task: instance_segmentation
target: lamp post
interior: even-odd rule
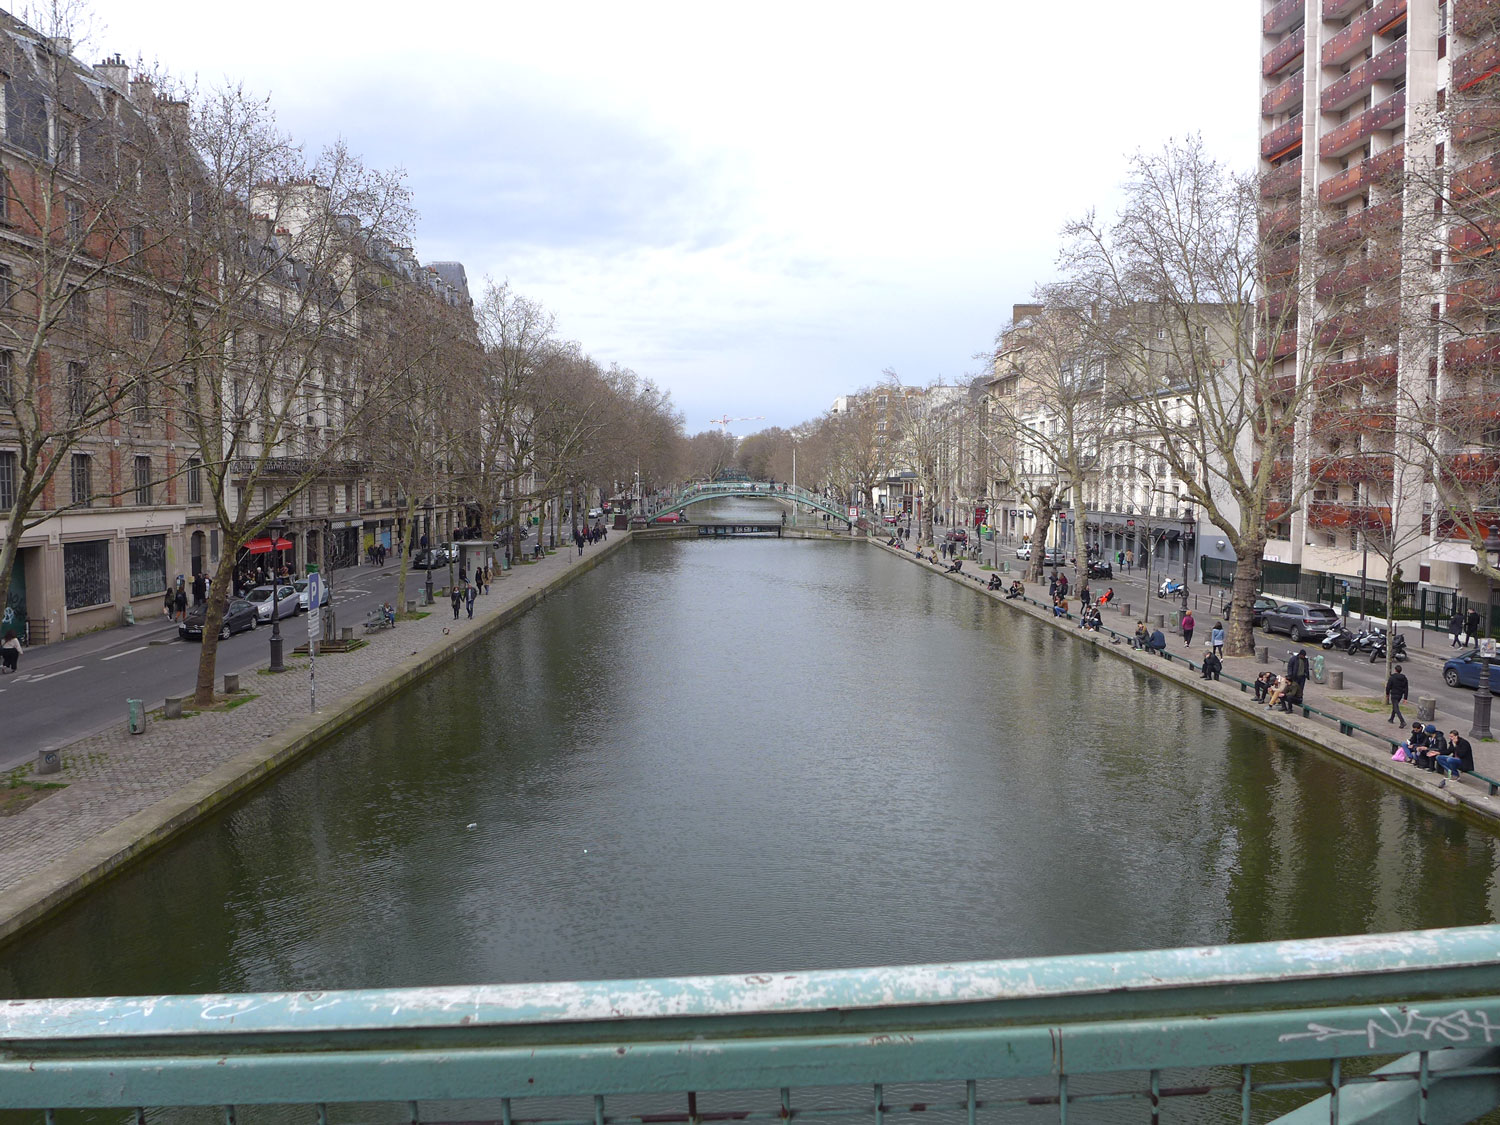
[[[272,612],[271,617],[272,629],[269,641],[270,651],[270,659],[269,672],[278,673],[285,671],[283,659],[283,640],[279,627],[279,604],[281,584],[279,574],[273,569],[271,580],[271,590]],[[279,552],[282,528],[279,522],[272,522],[269,527],[272,549]]]
[[[424,560],[426,573],[424,593],[424,605],[429,606],[434,604],[432,577],[432,553],[433,549],[432,522],[433,504],[429,501],[425,506],[425,526],[424,537],[427,543]]]
[[[1491,667],[1494,650],[1494,642],[1492,632],[1493,606],[1493,580],[1488,571],[1486,577],[1487,590],[1485,618],[1485,640],[1479,646],[1481,670],[1474,699],[1472,728],[1469,733],[1472,739],[1491,739],[1490,720],[1492,703],[1491,682]],[[1483,543],[1486,560],[1491,570],[1500,566],[1500,536],[1492,532]]]

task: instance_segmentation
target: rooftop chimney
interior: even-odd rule
[[[96,65],[95,71],[120,93],[124,94],[128,92],[129,82],[129,67],[120,55],[117,53]]]

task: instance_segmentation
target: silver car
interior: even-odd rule
[[[306,613],[309,609],[309,578],[296,579],[292,584],[297,593],[300,611]],[[332,590],[329,582],[325,576],[322,581],[322,604],[326,606],[331,604],[332,598]]]
[[[290,584],[277,586],[276,608],[276,617],[281,620],[295,617],[299,611],[299,598],[296,589]],[[272,586],[257,586],[246,594],[246,600],[255,606],[259,622],[268,622],[272,621]]]

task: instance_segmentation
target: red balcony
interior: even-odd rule
[[[1486,333],[1466,337],[1448,342],[1443,349],[1447,365],[1454,372],[1490,368],[1500,368],[1500,334]]]
[[[1357,360],[1326,364],[1318,368],[1317,377],[1320,388],[1334,389],[1352,385],[1366,385],[1381,389],[1387,389],[1396,385],[1397,359],[1396,354],[1382,354],[1363,357]]]
[[[1324,181],[1319,187],[1319,200],[1325,205],[1337,203],[1368,192],[1375,185],[1392,181],[1402,172],[1404,158],[1404,143],[1395,145]]]
[[[1406,16],[1407,0],[1385,0],[1354,19],[1350,24],[1330,38],[1322,47],[1321,60],[1324,66],[1339,66],[1367,47],[1375,34],[1388,35]]]
[[[1261,222],[1262,235],[1266,237],[1289,234],[1298,231],[1300,227],[1301,213],[1300,199],[1263,215]]]
[[[1451,85],[1455,90],[1468,90],[1483,82],[1500,70],[1500,39],[1492,39],[1457,58],[1452,64]]]
[[[1299,68],[1286,80],[1264,95],[1262,101],[1262,116],[1274,116],[1302,106],[1305,90],[1305,71]]]
[[[1466,38],[1478,38],[1486,36],[1494,32],[1500,24],[1500,0],[1453,0],[1453,27],[1458,34]]]
[[[1300,114],[1286,123],[1263,136],[1261,142],[1261,154],[1264,159],[1273,161],[1289,155],[1301,147],[1303,138],[1303,120]]]
[[[1280,0],[1263,16],[1263,33],[1268,36],[1280,34],[1286,30],[1303,15],[1305,8],[1305,0]]]
[[[1396,277],[1400,270],[1399,254],[1392,250],[1367,258],[1361,258],[1339,269],[1323,275],[1317,279],[1315,289],[1320,299],[1328,300],[1336,296],[1346,295]]]
[[[1263,338],[1258,342],[1256,350],[1256,359],[1263,362],[1269,358],[1279,359],[1294,355],[1297,350],[1297,333],[1293,328],[1282,331],[1277,337],[1273,349],[1268,346],[1268,341]]]
[[[1329,483],[1374,483],[1391,481],[1393,474],[1393,458],[1392,454],[1368,453],[1346,456],[1334,456],[1314,458],[1310,461],[1310,475],[1319,481]]]
[[[1484,258],[1494,252],[1500,244],[1500,216],[1482,212],[1474,215],[1465,215],[1456,209],[1451,216],[1455,225],[1450,237],[1450,250],[1455,257],[1474,259]]]
[[[1321,325],[1317,334],[1318,344],[1327,347],[1349,347],[1370,336],[1380,339],[1391,336],[1398,323],[1398,312],[1395,302],[1388,302],[1380,305],[1363,307],[1327,317]]]
[[[1293,62],[1302,57],[1305,47],[1305,39],[1303,30],[1299,29],[1280,42],[1263,56],[1262,72],[1264,76],[1271,77],[1283,71]]]
[[[1323,136],[1320,141],[1320,154],[1323,159],[1333,159],[1343,155],[1361,144],[1375,132],[1389,130],[1405,123],[1406,93],[1402,91],[1395,94],[1368,110],[1352,118]],[[1264,138],[1262,143],[1264,156]]]
[[[1392,510],[1388,507],[1353,505],[1316,501],[1308,505],[1308,523],[1310,527],[1329,529],[1354,529],[1374,532],[1388,527]]]
[[[1443,426],[1458,433],[1470,433],[1493,427],[1500,418],[1500,393],[1485,391],[1481,389],[1467,393],[1451,394],[1445,396],[1439,405],[1439,418]]]
[[[1376,206],[1362,210],[1320,230],[1317,237],[1319,249],[1325,253],[1334,253],[1357,242],[1397,231],[1400,226],[1402,215],[1402,205],[1399,196]]]
[[[1267,504],[1266,518],[1268,523],[1273,524],[1285,519],[1290,514],[1290,506],[1284,501],[1272,501]]]
[[[1364,0],[1323,0],[1321,12],[1323,20],[1335,20],[1343,18],[1353,11],[1361,6]]]
[[[1487,317],[1500,311],[1500,280],[1488,276],[1455,283],[1447,291],[1447,313],[1451,319],[1462,319],[1482,316]]]
[[[1264,173],[1261,178],[1261,198],[1265,200],[1276,200],[1291,196],[1300,195],[1302,168],[1302,158],[1299,156]]]
[[[1289,277],[1297,271],[1300,261],[1300,242],[1262,255],[1262,276],[1269,278]]]
[[[1450,198],[1456,203],[1464,200],[1469,197],[1481,197],[1487,195],[1500,186],[1500,155],[1494,155],[1472,163],[1453,173],[1450,183]]]
[[[1479,105],[1466,108],[1453,115],[1452,133],[1455,143],[1463,145],[1475,144],[1492,138],[1500,133],[1500,108],[1489,105]]]
[[[1405,72],[1407,56],[1407,41],[1404,37],[1368,60],[1364,61],[1326,88],[1320,96],[1320,108],[1325,112],[1336,112],[1360,98],[1378,81],[1392,80]]]
[[[1463,453],[1452,455],[1440,469],[1442,475],[1454,478],[1466,484],[1492,485],[1500,482],[1500,456],[1492,453]]]

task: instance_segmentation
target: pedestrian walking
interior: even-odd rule
[[[14,674],[18,668],[19,657],[24,651],[15,630],[6,630],[3,639],[0,643],[0,673],[7,674]]]
[[[1184,612],[1181,622],[1181,628],[1184,639],[1185,647],[1191,648],[1192,639],[1196,623],[1194,618],[1190,610]]]
[[[1125,566],[1128,572],[1133,566],[1134,555],[1133,551],[1126,551],[1125,556]]]
[[[1406,725],[1401,709],[1401,702],[1409,697],[1409,682],[1400,664],[1396,664],[1385,686],[1385,700],[1391,704],[1391,713],[1387,722]]]
[[[179,575],[173,598],[173,602],[176,619],[180,622],[185,620],[188,601],[187,590],[183,579]]]
[[[1225,629],[1222,621],[1216,620],[1211,630],[1210,643],[1213,654],[1222,660],[1225,637]]]
[[[477,591],[474,584],[471,582],[466,585],[465,594],[468,618],[472,620],[474,615],[474,608]]]
[[[1455,609],[1449,624],[1450,634],[1450,647],[1458,647],[1461,643],[1461,638],[1464,633],[1464,617],[1461,611]]]
[[[193,605],[201,605],[206,601],[207,583],[205,575],[200,571],[194,575],[192,585]]]
[[[174,590],[169,586],[164,593],[163,600],[163,616],[169,619],[174,615],[175,598]]]
[[[1471,608],[1465,619],[1465,632],[1467,636],[1467,643],[1476,644],[1479,637],[1480,618],[1477,610]]]
[[[450,593],[450,598],[453,615],[454,620],[458,620],[463,601],[463,590],[455,584]]]

